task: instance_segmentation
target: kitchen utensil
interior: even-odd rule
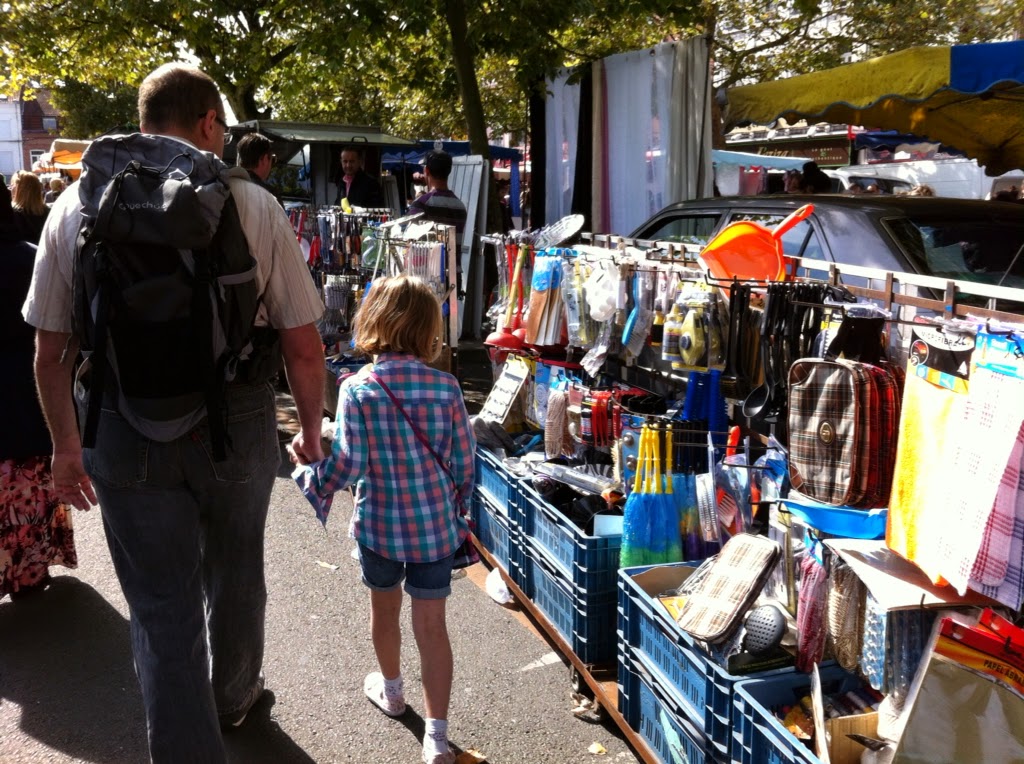
[[[781,281],[785,279],[785,264],[782,249],[781,236],[813,213],[813,205],[809,204],[801,207],[787,217],[772,230],[752,221],[737,221],[729,224],[709,241],[697,258],[711,277],[718,279],[731,279],[763,281]]]

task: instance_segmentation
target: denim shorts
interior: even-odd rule
[[[419,599],[443,599],[451,594],[451,576],[453,568],[454,554],[437,561],[426,563],[407,563],[389,560],[359,543],[358,547],[363,583],[372,590],[384,592],[394,590],[405,580],[405,590],[411,597]]]

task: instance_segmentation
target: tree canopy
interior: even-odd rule
[[[1023,20],[1015,0],[968,4],[953,0],[746,0],[671,2],[664,0],[567,0],[558,4],[542,0],[403,0],[350,0],[346,2],[259,0],[243,4],[227,0],[95,0],[85,4],[70,0],[17,1],[4,4],[0,32],[0,88],[14,94],[34,79],[51,88],[75,130],[94,132],[135,120],[131,94],[148,72],[167,60],[192,60],[216,79],[238,120],[270,117],[379,125],[396,134],[417,137],[470,136],[477,145],[487,133],[524,132],[528,94],[556,69],[668,40],[704,33],[712,39],[718,85],[763,80],[820,69],[917,45],[986,41],[1012,37]]]

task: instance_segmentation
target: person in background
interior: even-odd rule
[[[908,196],[928,197],[932,197],[936,196],[934,189],[930,186],[926,184],[919,184],[910,189],[907,193]]]
[[[452,157],[444,151],[434,149],[425,156],[424,173],[427,185],[427,192],[418,197],[409,207],[408,214],[422,213],[424,219],[440,224],[450,225],[456,228],[458,241],[460,248],[468,213],[464,204],[447,186],[453,164]]]
[[[428,190],[411,203],[406,214],[422,213],[424,219],[435,223],[454,226],[456,230],[457,250],[461,254],[463,235],[468,214],[466,207],[458,197],[447,186],[453,164],[452,157],[442,150],[433,150],[425,157],[424,172]],[[456,257],[458,294],[462,295],[462,257]]]
[[[41,182],[35,174],[22,170],[15,173],[11,187],[15,233],[23,241],[38,244],[43,227],[50,209],[45,205]]]
[[[256,132],[251,132],[242,137],[237,146],[236,164],[247,172],[249,179],[272,194],[278,202],[282,203],[280,196],[276,189],[267,182],[277,158],[273,151],[273,143],[268,137]]]
[[[36,392],[33,369],[35,331],[20,315],[20,307],[29,291],[36,251],[35,245],[20,239],[14,228],[10,191],[0,183],[0,369],[0,397],[5,405],[4,424],[0,429],[0,597],[9,594],[14,600],[42,590],[50,583],[50,566],[78,567],[69,507],[61,501],[53,486],[50,465],[52,445]]]
[[[804,164],[802,168],[801,181],[801,185],[803,193],[815,194],[831,192],[832,188],[831,179],[826,173],[819,168],[816,162],[811,161]]]
[[[341,152],[341,161],[342,177],[339,184],[338,195],[335,202],[335,206],[341,205],[343,199],[347,199],[349,204],[354,207],[373,208],[380,208],[385,206],[384,198],[379,182],[363,170],[364,154],[361,148],[351,145],[345,147]]]
[[[455,552],[469,532],[455,495],[469,497],[473,491],[475,439],[459,384],[453,376],[426,365],[438,357],[443,320],[440,304],[429,285],[416,277],[400,276],[375,280],[355,318],[355,347],[374,361],[341,383],[336,421],[338,430],[330,456],[316,463],[292,453],[293,463],[309,465],[299,483],[310,499],[321,505],[337,492],[357,485],[350,535],[357,541],[363,581],[370,590],[370,631],[380,670],[366,676],[363,693],[388,716],[399,717],[406,712],[400,657],[401,638],[402,580],[411,599],[413,633],[419,651],[424,700],[425,732],[422,755],[425,764],[453,764],[455,757],[447,738],[447,721],[453,674],[453,660],[445,613]]]
[[[49,206],[58,198],[65,188],[64,181],[60,178],[52,178],[49,182],[49,189],[44,196],[44,203]]]
[[[215,463],[210,455],[210,416],[169,443],[146,438],[113,406],[101,409],[95,447],[82,448],[72,392],[72,372],[80,341],[73,319],[73,277],[83,205],[75,186],[57,200],[43,234],[23,315],[37,330],[36,381],[54,446],[53,483],[61,499],[83,509],[98,502],[113,564],[130,612],[133,657],[146,715],[150,756],[155,764],[227,762],[222,733],[241,725],[264,691],[263,665],[267,592],[264,569],[265,523],[280,458],[274,391],[254,368],[254,378],[246,379],[244,365],[224,391],[224,409],[213,415],[226,417],[227,454]],[[282,356],[301,426],[290,447],[309,461],[321,460],[324,355],[316,324],[324,310],[289,221],[274,199],[246,179],[229,178],[230,197],[237,208],[240,227],[227,246],[246,244],[256,264],[256,283],[262,305],[252,336],[269,370]],[[123,137],[141,163],[152,164],[147,148],[196,155],[220,170],[224,145],[229,141],[222,97],[214,80],[194,66],[174,63],[158,67],[143,80],[138,95],[141,134]]]

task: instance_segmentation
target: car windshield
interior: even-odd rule
[[[903,248],[921,267],[922,272],[939,277],[990,284],[1000,284],[1009,287],[1024,288],[1024,255],[1019,252],[1024,243],[1024,216],[1006,217],[992,216],[965,218],[947,215],[919,214],[908,210],[906,218],[885,219],[884,224]]]

